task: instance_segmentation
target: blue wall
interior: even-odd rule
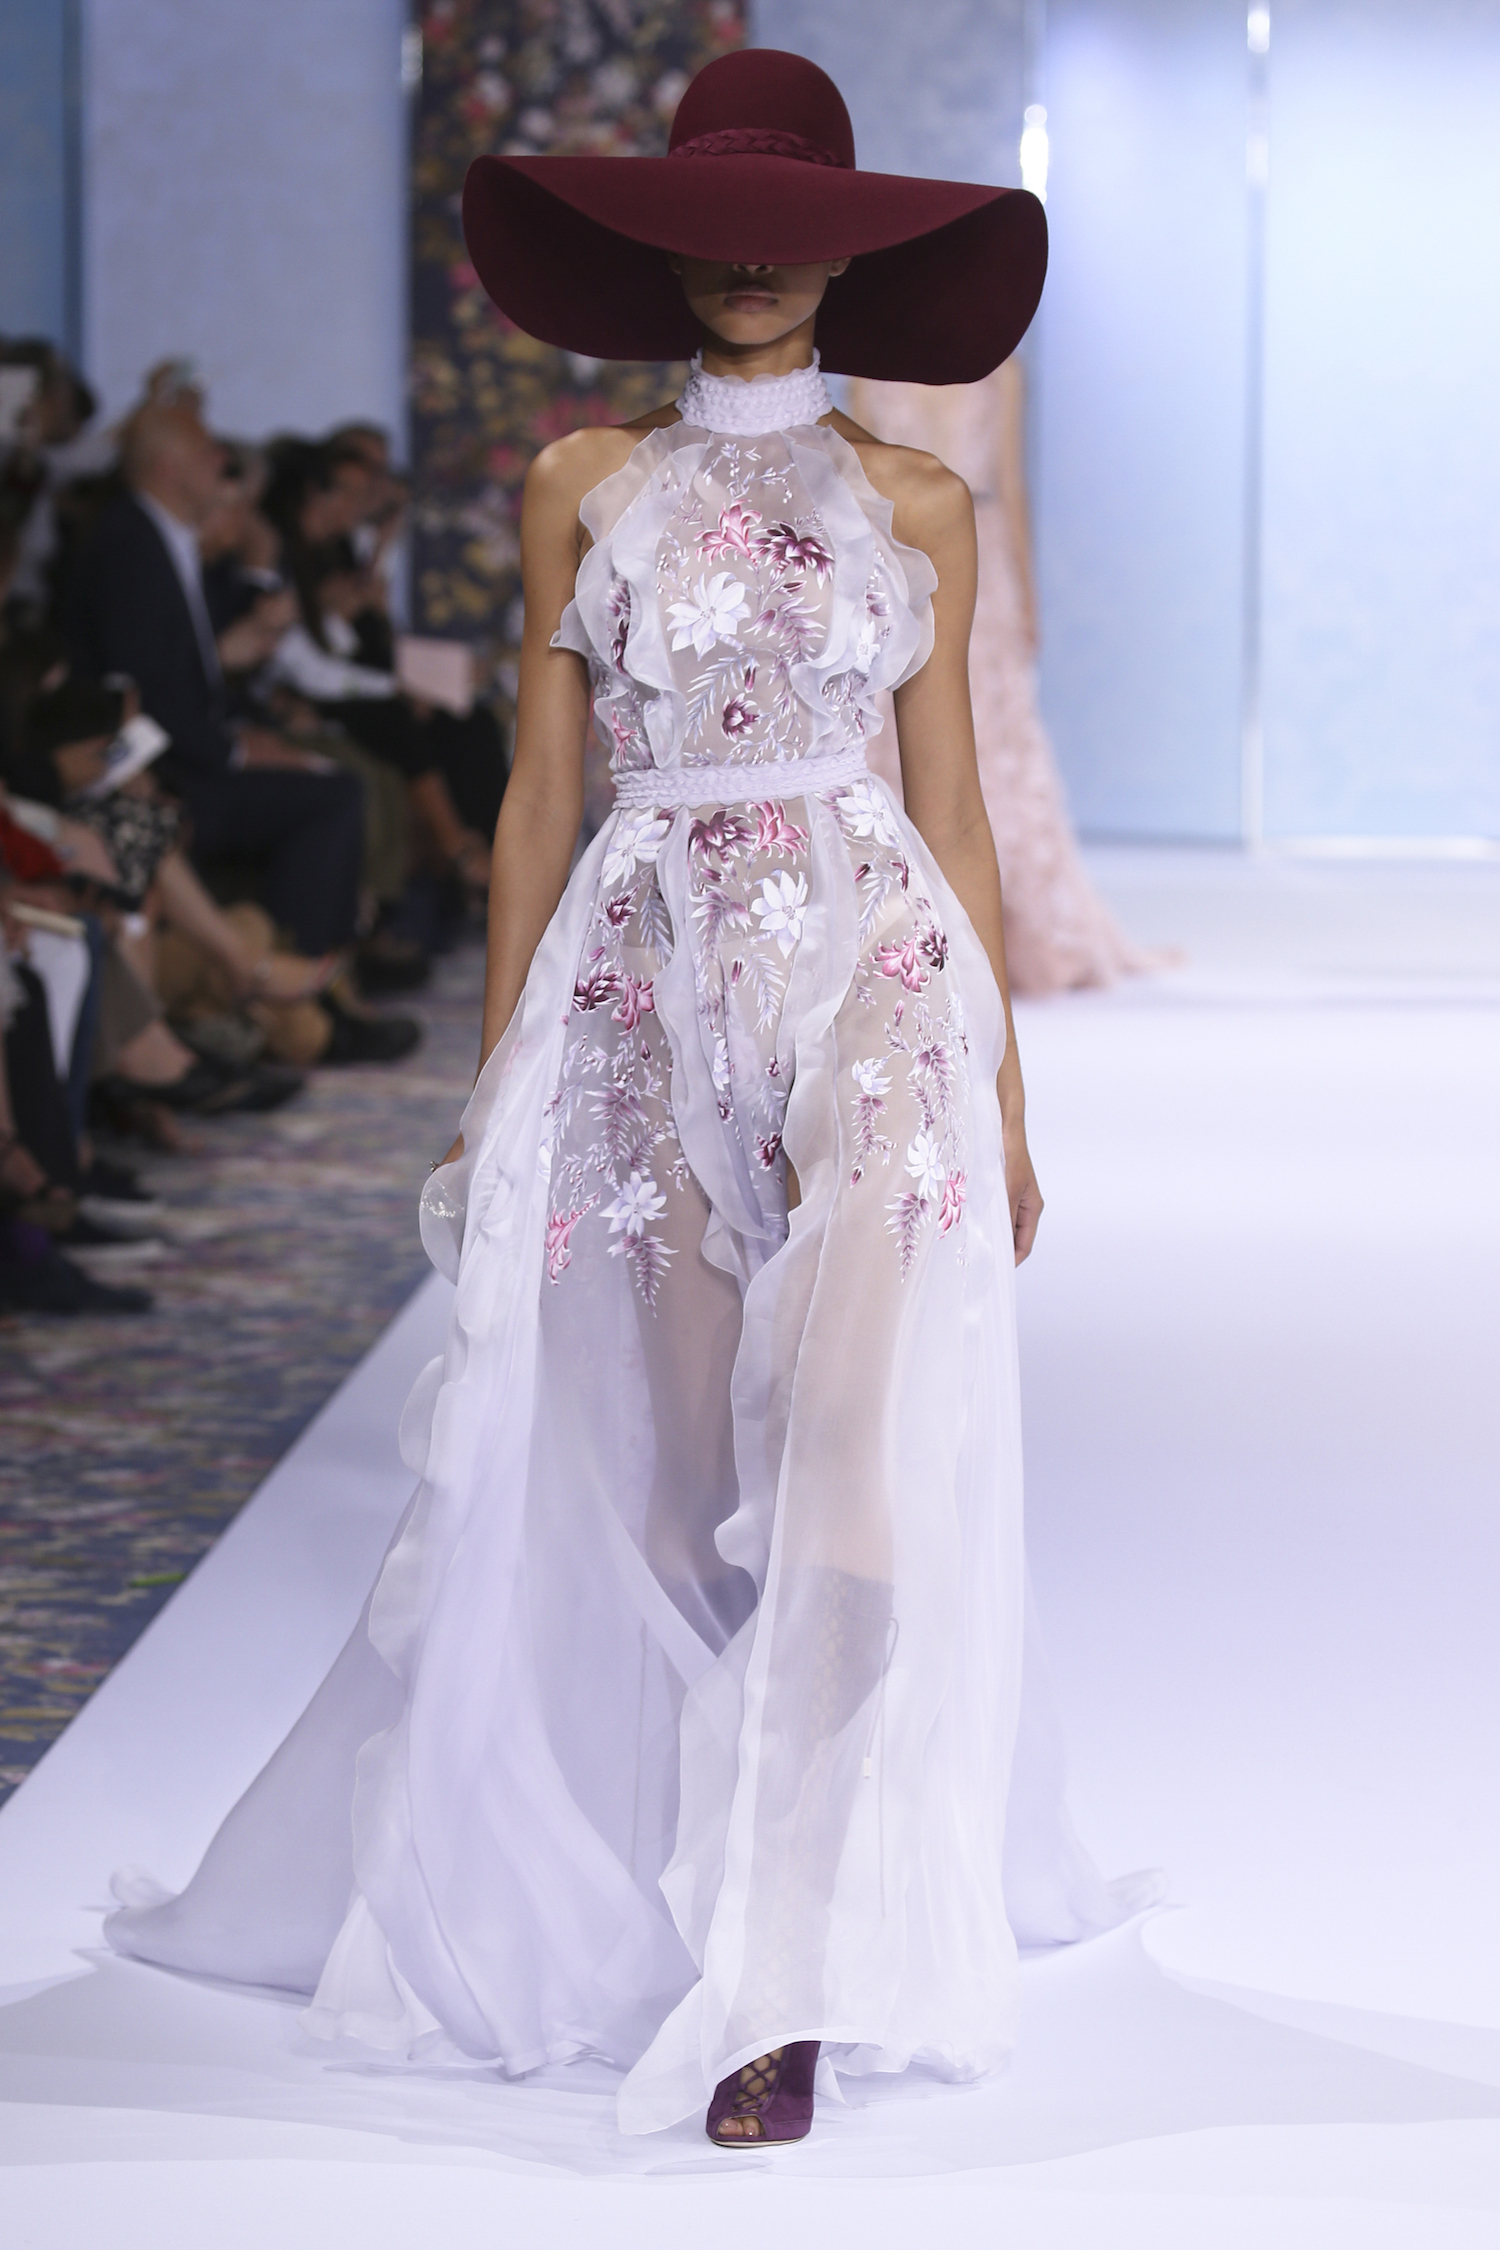
[[[1249,71],[1244,0],[1047,0],[1045,38],[1026,94],[1049,110],[1052,265],[1041,316],[1028,344],[1045,709],[1079,823],[1093,834],[1184,839],[1500,836],[1500,295],[1495,238],[1500,196],[1500,0],[1272,0],[1264,293],[1249,271]],[[754,35],[819,59],[848,92],[865,163],[1013,181],[1023,27],[1018,7],[982,0],[758,0]],[[1250,303],[1264,315],[1263,413],[1247,383]],[[1260,787],[1244,743],[1258,706]],[[1246,476],[1256,437],[1263,461],[1258,499]]]
[[[1053,257],[1034,347],[1033,495],[1043,628],[1042,697],[1079,825],[1095,834],[1233,839],[1239,832],[1242,699],[1246,309],[1245,154],[1246,48],[1243,10],[1223,0],[1050,0],[1042,85],[1051,139],[1048,205]]]
[[[834,76],[852,113],[859,164],[867,169],[1017,185],[1025,0],[749,0],[749,43],[804,54]]]
[[[69,156],[70,11],[63,0],[5,0],[0,9],[0,335],[42,334],[57,339],[68,337],[77,317],[76,273],[72,256],[74,225]]]
[[[405,0],[89,0],[85,54],[85,342],[88,367],[111,409],[128,403],[149,363],[175,353],[195,357],[207,378],[218,426],[253,437],[283,425],[312,428],[355,414],[404,425],[407,229],[406,103],[399,77]]]
[[[1500,835],[1500,3],[1481,0],[1273,0],[1267,262],[1264,641],[1266,834]]]

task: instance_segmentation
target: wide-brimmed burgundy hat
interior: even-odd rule
[[[469,167],[463,198],[463,227],[472,262],[488,294],[517,326],[540,340],[598,358],[674,361],[695,352],[701,332],[663,255],[792,265],[850,256],[855,262],[831,282],[818,315],[817,340],[825,370],[934,384],[980,380],[1013,351],[1036,311],[1046,268],[1047,240],[1043,206],[1027,191],[858,171],[849,113],[832,79],[804,57],[750,48],[723,56],[699,71],[678,106],[665,159],[511,155],[481,157]]]

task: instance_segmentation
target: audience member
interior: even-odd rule
[[[352,942],[357,918],[362,805],[358,779],[262,727],[231,728],[226,715],[223,676],[203,589],[196,528],[212,510],[222,482],[222,451],[189,403],[141,408],[128,425],[122,460],[130,493],[103,517],[76,568],[67,623],[76,667],[87,678],[126,674],[139,686],[143,708],[171,737],[162,777],[183,800],[193,820],[195,852],[209,860],[266,855],[261,894],[268,911],[291,931],[303,953],[318,955]]]
[[[60,351],[43,338],[24,338],[0,346],[0,367],[32,376],[27,402],[17,411],[6,441],[12,463],[24,465],[30,492],[8,597],[30,623],[39,621],[51,603],[60,538],[58,496],[77,479],[105,473],[113,466],[117,448],[112,434],[90,428],[98,409],[93,392]]]
[[[410,1019],[373,1016],[346,983],[336,954],[314,961],[274,950],[275,928],[260,910],[226,911],[206,892],[180,845],[178,811],[155,785],[149,768],[113,778],[108,755],[128,710],[123,692],[74,682],[35,699],[27,711],[27,764],[35,798],[62,809],[99,836],[114,862],[116,895],[135,927],[125,948],[135,970],[180,1020],[176,1027],[200,1058],[243,1068],[266,1048],[279,1060],[303,1062],[387,1061],[411,1050],[420,1034]],[[163,990],[158,946],[168,932],[174,942],[173,1008]],[[256,1073],[249,1083],[264,1090],[264,1075]]]
[[[234,1068],[195,1054],[168,1027],[140,947],[143,935],[112,858],[97,833],[38,800],[17,799],[0,792],[0,864],[9,880],[8,901],[13,917],[24,910],[76,925],[90,952],[89,1051],[81,1088],[108,1114],[123,1121],[147,1124],[151,1137],[172,1142],[171,1131],[149,1112],[192,1112],[203,1115],[277,1107],[301,1089],[301,1074],[273,1065]]]
[[[265,476],[265,459],[248,447],[227,446],[228,470],[220,494],[200,533],[205,592],[233,720],[272,726],[304,747],[358,774],[365,792],[358,965],[361,980],[370,990],[406,990],[426,980],[430,964],[421,949],[391,931],[409,882],[411,809],[403,779],[306,703],[279,688],[269,660],[299,615],[297,599],[280,577],[281,537],[259,507]]]
[[[187,1149],[178,1118],[273,1107],[297,1093],[306,1065],[396,1059],[418,1041],[418,1024],[371,1011],[361,990],[397,990],[428,973],[423,943],[446,943],[484,887],[504,771],[500,731],[486,706],[461,715],[461,686],[441,646],[397,640],[405,488],[378,427],[351,421],[322,440],[279,439],[262,451],[212,436],[199,377],[180,359],[152,368],[139,406],[117,427],[100,429],[90,389],[50,343],[0,342],[0,1309],[143,1311],[147,1292],[109,1287],[87,1268],[161,1226],[164,1209],[130,1170],[101,1156],[90,1135],[101,1123],[162,1150]]]
[[[402,496],[378,437],[356,425],[321,446],[282,440],[272,451],[274,466],[264,505],[283,538],[284,569],[298,592],[302,625],[283,641],[276,660],[282,678],[344,731],[407,778],[413,811],[433,862],[482,897],[488,883],[489,850],[504,782],[503,744],[492,712],[481,703],[461,717],[403,692],[382,563],[400,515]]]

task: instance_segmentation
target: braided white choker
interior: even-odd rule
[[[692,360],[689,380],[676,404],[684,423],[716,433],[743,436],[760,435],[811,425],[832,411],[832,401],[819,370],[819,356],[815,350],[812,365],[781,376],[763,375],[748,381],[704,372],[701,352]]]

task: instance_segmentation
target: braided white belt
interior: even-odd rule
[[[618,809],[676,808],[706,804],[728,805],[807,796],[844,786],[869,774],[863,744],[857,743],[831,754],[762,762],[625,771],[615,776],[616,804]]]

